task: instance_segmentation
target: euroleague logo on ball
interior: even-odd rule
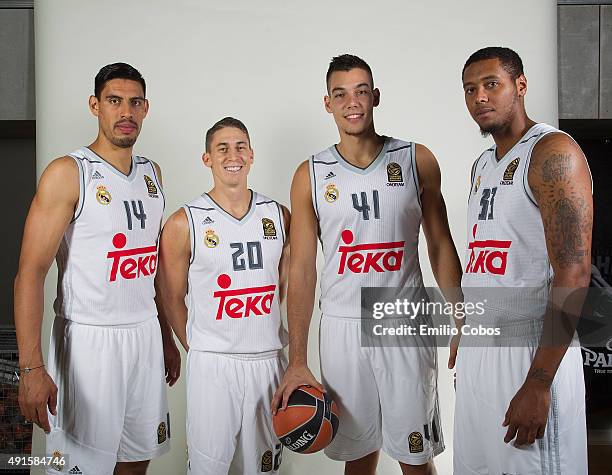
[[[279,410],[273,417],[273,425],[275,433],[283,445],[290,450],[299,453],[314,453],[329,445],[337,433],[338,423],[337,406],[328,395],[311,386],[300,386],[290,396],[285,410]]]

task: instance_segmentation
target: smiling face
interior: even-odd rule
[[[359,68],[355,68],[348,71],[334,71],[329,78],[328,87],[329,95],[325,96],[324,101],[327,112],[332,114],[340,132],[349,135],[360,135],[371,130],[373,126],[373,108],[379,105],[380,94],[378,89],[373,89],[372,78],[366,70]]]
[[[100,93],[100,99],[92,95],[89,100],[90,111],[98,118],[99,126],[99,134],[115,146],[121,148],[129,148],[133,146],[140,132],[142,123],[147,114],[149,105],[144,96],[143,88],[139,82],[128,79],[113,79],[106,82]]]
[[[470,114],[480,128],[483,135],[493,134],[507,129],[519,112],[524,109],[523,99],[526,93],[527,85],[525,76],[521,74],[515,79],[505,70],[499,59],[488,59],[471,63],[464,71],[463,85],[466,104]]]
[[[235,127],[224,127],[215,131],[210,142],[209,151],[204,154],[203,159],[205,165],[211,169],[215,183],[215,185],[220,185],[232,187],[242,186],[246,187],[247,177],[254,158],[254,153],[250,146],[249,138],[245,132]]]

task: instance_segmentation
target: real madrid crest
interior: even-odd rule
[[[209,248],[214,248],[218,246],[219,242],[219,238],[212,229],[207,229],[205,232],[204,244]]]
[[[277,239],[277,234],[273,220],[272,220],[268,218],[262,218],[263,231],[265,240],[266,239]]]
[[[480,174],[475,181],[473,193],[476,194],[480,186],[481,178]]]
[[[58,471],[62,471],[63,467],[66,463],[62,452],[58,450],[55,450],[52,455],[51,464],[52,468],[53,468]]]
[[[110,193],[106,188],[104,185],[99,185],[97,188],[96,196],[96,200],[102,205],[107,205],[111,203],[112,197]]]
[[[326,185],[326,190],[324,194],[324,197],[327,202],[332,203],[336,201],[339,197],[339,192],[336,186],[335,185],[330,183],[331,184]]]

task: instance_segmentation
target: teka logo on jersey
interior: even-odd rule
[[[479,241],[475,239],[477,224],[473,225],[473,233],[474,241],[470,242],[468,247],[471,251],[468,263],[465,272],[468,273],[487,273],[499,275],[505,275],[507,263],[508,250],[513,241],[493,240],[485,240]]]
[[[155,273],[157,261],[157,249],[156,245],[131,249],[122,249],[126,246],[127,238],[123,233],[118,233],[112,238],[113,245],[117,250],[108,252],[107,257],[113,261],[109,280],[112,282],[116,281],[118,272],[123,279],[133,279],[152,275]]]
[[[269,315],[272,307],[276,285],[271,285],[239,289],[229,289],[231,282],[231,278],[226,274],[220,274],[217,279],[218,284],[223,290],[215,291],[212,297],[220,299],[218,309],[216,316],[216,320],[221,320],[224,313],[231,318],[239,318],[248,317],[252,315],[259,316]]]
[[[367,273],[371,271],[380,272],[400,270],[404,252],[404,241],[360,244],[350,246],[354,239],[353,233],[349,230],[344,230],[341,234],[342,240],[347,246],[340,245],[338,251],[341,255],[338,274],[344,274],[346,267],[350,272],[357,273]]]

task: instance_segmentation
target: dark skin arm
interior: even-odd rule
[[[462,272],[460,262],[450,231],[445,203],[441,191],[441,173],[436,159],[431,151],[421,144],[416,144],[416,161],[420,187],[422,210],[422,225],[427,244],[429,259],[435,279],[446,300],[454,304],[464,300],[460,289]],[[449,370],[454,367],[459,339],[454,337],[451,341],[451,351],[448,363]],[[455,323],[460,326],[462,321]]]
[[[589,286],[591,263],[591,241],[593,210],[590,176],[585,158],[579,146],[565,134],[554,133],[542,139],[534,148],[528,174],[528,181],[541,213],[549,259],[555,273],[548,311],[544,318],[544,332],[524,383],[510,403],[503,425],[509,427],[503,441],[507,443],[514,439],[517,446],[534,443],[535,439],[544,437],[550,404],[550,388],[557,370],[569,346],[585,296],[585,289]],[[553,328],[560,328],[561,319],[568,315],[574,316],[569,323],[569,330],[559,337],[551,338]]]

